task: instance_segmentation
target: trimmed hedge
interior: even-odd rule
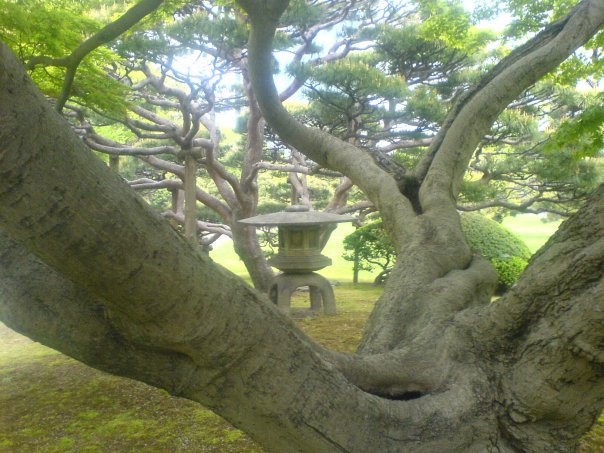
[[[519,238],[500,224],[477,213],[461,213],[461,219],[462,229],[469,245],[473,251],[489,259],[499,274],[499,285],[498,292],[503,292],[514,284],[526,266],[531,256],[528,246]]]
[[[487,257],[495,259],[505,259],[514,256],[527,260],[531,257],[531,253],[527,245],[519,238],[500,224],[478,213],[467,212],[461,214],[461,222],[463,231],[470,246],[475,252]]]

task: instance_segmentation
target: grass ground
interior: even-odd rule
[[[172,397],[165,392],[132,380],[116,377],[90,368],[72,359],[17,334],[0,323],[0,453],[111,452],[194,452],[251,453],[262,451],[251,439],[205,408],[189,401]],[[359,342],[363,326],[381,290],[367,283],[355,286],[345,283],[335,288],[339,313],[334,316],[301,317],[295,321],[309,335],[331,348],[343,351],[353,351]],[[348,231],[341,225],[333,236],[326,254],[334,259],[334,266],[325,269],[324,276],[344,283],[351,280],[351,264],[342,259],[338,245]],[[509,226],[513,231],[522,230],[534,236],[531,242],[533,250],[547,239],[547,230],[551,226],[531,218],[516,220]],[[581,453],[604,453],[604,418],[586,438]],[[244,268],[231,250],[226,248],[213,258],[237,273],[244,274]],[[294,313],[309,306],[308,293],[298,292],[292,303]],[[363,272],[360,277],[365,281],[372,281],[372,275]]]
[[[135,381],[117,377],[95,370],[57,352],[31,341],[0,324],[0,452],[13,453],[106,452],[261,452],[248,437],[202,406],[189,401],[172,397],[165,392]]]
[[[529,214],[525,214],[512,217],[505,217],[503,225],[522,239],[533,253],[538,250],[557,229],[562,221],[552,221],[541,215]]]

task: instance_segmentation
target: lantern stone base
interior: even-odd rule
[[[276,276],[273,280],[269,293],[271,299],[283,313],[289,314],[291,310],[291,297],[293,293],[297,288],[307,286],[309,287],[311,311],[319,311],[322,306],[325,314],[336,314],[335,296],[331,285],[327,279],[319,274],[312,272],[306,273],[282,273]]]

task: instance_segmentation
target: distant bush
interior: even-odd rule
[[[531,253],[527,245],[519,238],[514,234],[498,223],[478,213],[462,213],[461,218],[462,228],[467,241],[470,246],[475,252],[494,259],[505,259],[514,256],[527,260],[531,257]]]
[[[476,213],[462,213],[461,218],[462,229],[469,245],[474,252],[488,258],[497,271],[499,276],[498,292],[503,292],[514,284],[526,266],[531,254],[530,250],[522,240],[496,222]],[[377,220],[360,227],[344,239],[344,258],[350,261],[358,260],[358,270],[372,270],[377,267],[382,270],[376,279],[376,283],[382,282],[392,266],[395,256],[395,251],[387,235],[383,229],[381,220]]]

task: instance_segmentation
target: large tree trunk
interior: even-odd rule
[[[392,227],[401,254],[384,294],[370,322],[359,354],[347,355],[326,350],[305,336],[258,293],[193,248],[85,148],[66,123],[47,104],[5,46],[0,47],[0,224],[5,232],[0,237],[0,316],[10,327],[100,369],[138,379],[207,405],[273,451],[335,452],[571,451],[604,405],[604,316],[604,186],[596,192],[586,207],[568,221],[533,260],[516,288],[496,303],[489,304],[495,281],[493,269],[481,258],[471,256],[459,234],[458,220],[430,169],[425,179],[435,189],[422,195],[424,212],[417,216],[408,199],[396,191],[396,181],[352,148],[331,152],[340,143],[327,137],[318,148],[318,161],[346,170],[359,179],[365,170],[371,181],[360,181],[390,221],[405,220],[405,227]],[[602,2],[587,16],[602,19]],[[437,161],[433,171],[444,171],[446,163]],[[293,139],[309,140],[296,129]],[[433,155],[451,154],[446,147]]]
[[[247,122],[247,139],[246,150],[240,180],[241,192],[238,199],[239,203],[238,207],[233,206],[233,221],[231,225],[234,249],[244,264],[256,289],[264,293],[268,292],[272,283],[274,273],[268,262],[259,242],[255,227],[239,223],[239,220],[255,216],[259,198],[256,165],[262,158],[264,143],[264,136],[265,122],[258,107],[255,96],[247,78],[247,69],[244,64],[243,72],[244,76],[244,85],[249,103],[249,114]]]

